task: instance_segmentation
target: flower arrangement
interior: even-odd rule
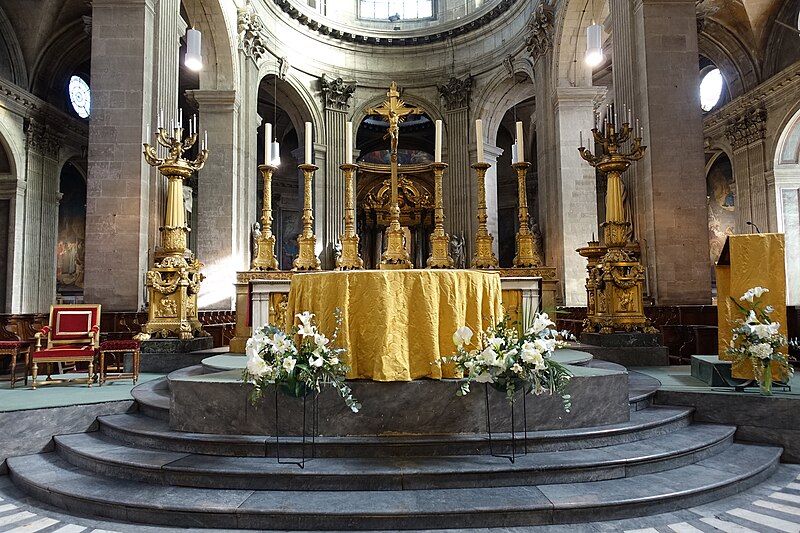
[[[463,373],[465,380],[461,385],[458,395],[465,395],[470,392],[470,383],[490,383],[499,390],[504,390],[509,401],[513,401],[515,391],[521,386],[537,395],[547,392],[561,396],[565,411],[569,413],[572,398],[565,391],[571,375],[565,367],[551,358],[555,349],[567,345],[562,339],[568,337],[567,333],[560,334],[554,329],[555,325],[545,313],[537,313],[532,326],[524,331],[508,323],[508,317],[480,333],[473,345],[472,340],[474,334],[468,326],[462,326],[456,330],[453,340],[457,347],[457,353],[453,356],[440,359],[441,363],[455,363],[456,368]]]
[[[244,380],[254,385],[250,398],[253,403],[260,399],[267,385],[275,384],[294,396],[301,396],[312,391],[319,392],[323,383],[329,383],[337,389],[347,405],[354,412],[358,412],[362,405],[353,397],[351,389],[344,381],[346,375],[350,368],[341,358],[347,350],[343,348],[334,348],[341,320],[341,313],[336,309],[336,327],[330,340],[319,331],[314,323],[314,315],[305,311],[294,316],[300,322],[287,332],[271,324],[258,328],[246,344],[247,363],[243,375]]]
[[[755,287],[747,290],[738,300],[731,298],[743,316],[736,321],[736,325],[732,330],[733,334],[729,347],[724,351],[728,355],[734,357],[737,361],[750,360],[753,367],[755,377],[764,392],[770,393],[772,377],[771,361],[779,362],[782,378],[787,382],[793,373],[793,369],[789,364],[787,355],[778,350],[788,344],[785,336],[779,333],[780,324],[771,320],[770,315],[775,309],[771,306],[762,306],[760,300],[761,296],[770,291],[766,288],[760,287]]]

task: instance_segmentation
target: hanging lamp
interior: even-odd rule
[[[586,64],[592,67],[599,65],[603,61],[604,57],[602,47],[602,26],[592,21],[592,25],[587,27],[587,47],[585,57]]]
[[[187,51],[186,51],[184,63],[186,67],[193,71],[198,71],[202,70],[203,66],[201,54],[201,32],[193,28],[189,28],[186,33]]]

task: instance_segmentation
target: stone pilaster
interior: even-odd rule
[[[660,305],[683,304],[702,304],[710,302],[709,242],[706,233],[695,230],[707,224],[706,186],[704,176],[702,114],[699,103],[697,53],[696,0],[635,0],[633,13],[637,47],[635,57],[638,73],[638,100],[642,109],[635,112],[641,116],[647,152],[639,164],[640,178],[636,193],[645,200],[640,216],[645,222],[639,233],[648,274],[649,293]]]
[[[445,216],[445,230],[452,237],[456,235],[464,237],[465,255],[468,264],[472,256],[476,223],[475,218],[477,210],[475,176],[471,166],[469,147],[471,144],[464,140],[474,137],[474,129],[469,122],[469,109],[472,81],[469,76],[463,79],[452,78],[444,85],[440,85],[438,89],[444,103],[445,113],[444,125],[445,129],[448,170],[443,183],[443,205]]]
[[[55,299],[55,277],[58,210],[59,166],[58,167],[59,142],[43,123],[30,119],[26,125],[26,170],[25,211],[22,262],[22,312],[47,312]]]
[[[142,308],[144,276],[150,262],[148,235],[151,209],[150,196],[150,171],[142,156],[143,131],[150,116],[153,91],[152,75],[154,28],[153,0],[92,0],[92,115],[89,131],[85,271],[85,301],[102,304],[104,311],[128,311]]]
[[[585,274],[587,261],[575,251],[590,241],[593,234],[597,237],[597,199],[595,169],[587,164],[580,156],[577,148],[580,144],[580,132],[584,131],[584,138],[593,123],[594,103],[606,90],[602,87],[559,87],[556,94],[555,115],[559,151],[557,155],[559,212],[559,218],[552,222],[557,225],[562,236],[559,262],[563,265],[562,278],[566,306],[586,306]]]
[[[345,187],[343,173],[338,167],[346,161],[345,147],[346,145],[345,132],[350,99],[355,91],[357,85],[345,83],[341,78],[331,78],[323,74],[320,80],[320,89],[323,97],[327,154],[326,153],[324,200],[327,214],[323,234],[317,236],[323,243],[322,266],[325,270],[335,267],[332,247],[344,230],[344,199]]]
[[[499,240],[498,199],[498,186],[497,182],[498,170],[497,166],[499,158],[503,152],[502,148],[489,144],[484,144],[484,161],[492,166],[487,170],[485,178],[485,187],[487,211],[488,216],[487,221],[487,227],[489,232],[494,238],[492,245],[492,250],[496,258],[499,257]],[[476,188],[475,183],[472,188]]]
[[[765,139],[767,114],[765,109],[750,109],[729,122],[724,132],[733,149],[733,174],[736,181],[736,232],[741,233],[748,233],[752,228],[745,223],[752,222],[762,231],[768,231],[775,226],[771,225],[767,210],[769,194],[766,177],[765,152]]]
[[[240,225],[237,218],[239,172],[238,136],[239,101],[235,91],[194,90],[189,94],[198,104],[200,116],[199,129],[207,131],[209,155],[204,168],[198,175],[198,199],[195,208],[198,214],[197,241],[196,257],[205,266],[200,270],[207,277],[201,285],[198,303],[199,309],[231,309],[236,271],[245,269],[248,249],[237,246],[237,229]]]

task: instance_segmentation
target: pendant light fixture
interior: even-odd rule
[[[273,121],[275,125],[273,132],[273,140],[270,144],[270,164],[276,167],[280,165],[280,146],[277,140],[277,128],[278,124],[277,115],[277,88],[278,76],[276,75],[274,79],[274,88],[273,99],[274,103],[273,112]]]
[[[587,29],[587,47],[585,57],[585,61],[588,66],[594,67],[600,64],[604,58],[602,47],[602,27],[595,22],[594,1],[592,0],[592,24]]]
[[[187,50],[186,51],[184,63],[186,67],[193,71],[200,71],[203,67],[201,53],[201,32],[193,28],[189,28],[186,33]]]

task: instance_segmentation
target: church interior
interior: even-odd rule
[[[800,383],[793,375],[800,348],[800,0],[0,0],[0,229],[0,331],[0,531],[171,530],[185,529],[344,530],[662,531],[800,531]],[[500,352],[503,317],[516,324],[507,345],[551,337],[529,376],[557,367],[565,382],[504,378],[470,370]],[[275,355],[290,334],[315,339],[304,372],[340,372],[290,393],[276,377],[259,399],[248,393],[261,375],[296,375]],[[479,347],[466,367],[452,367],[474,330]],[[747,350],[750,337],[773,343],[763,356]],[[320,329],[310,332],[306,311],[313,313]]]

